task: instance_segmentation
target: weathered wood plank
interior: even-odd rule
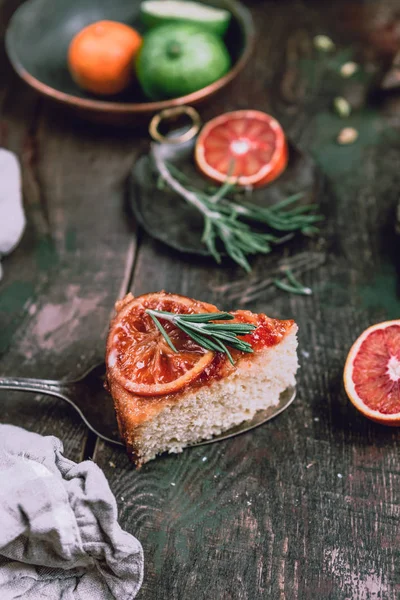
[[[44,203],[43,220],[47,228],[43,258],[47,276],[24,309],[29,315],[29,321],[21,323],[13,335],[11,344],[2,361],[2,371],[22,376],[59,377],[75,377],[97,362],[101,361],[108,319],[113,303],[118,295],[127,264],[131,265],[135,246],[135,234],[124,213],[123,183],[129,158],[127,145],[109,156],[110,139],[103,137],[87,132],[80,135],[66,127],[58,129],[44,113],[38,128],[37,139],[37,161],[40,201]],[[8,400],[6,417],[8,421],[21,422],[21,410],[26,425],[47,433],[56,433],[66,439],[75,439],[79,452],[87,431],[73,410],[50,398],[39,398],[40,410],[44,412],[38,419],[38,410],[30,395],[15,398],[13,394]],[[7,292],[7,275],[3,283]],[[87,151],[89,143],[94,151]]]
[[[108,318],[122,281],[131,268],[136,244],[135,232],[125,212],[124,182],[135,151],[131,138],[120,136],[64,118],[19,82],[2,56],[6,77],[2,82],[1,129],[3,137],[1,143],[20,157],[24,180],[24,199],[28,225],[22,243],[4,262],[4,276],[0,286],[1,373],[5,375],[51,378],[74,378],[101,359]],[[41,433],[58,435],[64,442],[69,456],[76,459],[81,456],[88,432],[72,408],[53,398],[4,391],[1,395],[2,421],[21,425]]]

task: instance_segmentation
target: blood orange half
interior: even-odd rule
[[[216,307],[182,296],[159,292],[136,297],[129,295],[116,306],[118,313],[112,323],[108,337],[106,361],[108,375],[129,391],[144,396],[163,395],[175,392],[196,379],[213,360],[214,353],[203,349],[172,323],[163,320],[163,325],[178,352],[171,349],[151,318],[145,311],[149,309],[186,314],[217,311]]]
[[[356,341],[349,352],[344,371],[344,384],[350,400],[366,417],[383,424],[396,426],[400,425],[400,319],[377,324],[367,329]]]
[[[259,187],[271,182],[275,179],[285,170],[288,160],[288,149],[284,133],[279,123],[271,116],[263,112],[252,110],[240,110],[227,113],[213,119],[204,126],[196,141],[195,158],[198,167],[206,176],[215,181],[222,183],[227,180],[228,176],[238,185]]]

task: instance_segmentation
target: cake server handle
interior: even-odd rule
[[[103,363],[91,368],[82,378],[72,381],[63,381],[14,377],[0,377],[0,389],[6,389],[16,391],[25,391],[57,397],[67,402],[77,411],[80,417],[91,431],[104,440],[118,445],[122,444],[119,433],[112,401],[109,395],[104,388],[104,376],[105,368]]]
[[[0,377],[0,389],[5,389],[17,391],[24,391],[40,393],[58,397],[65,399],[64,396],[66,386],[58,381],[31,378],[9,377]]]

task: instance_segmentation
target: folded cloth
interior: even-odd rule
[[[15,154],[9,151],[0,148],[0,257],[12,251],[19,242],[25,227],[25,217],[23,209],[22,196],[22,187],[20,167],[19,162]],[[0,262],[0,280],[2,276],[2,268]]]
[[[141,545],[137,539],[121,529],[117,522],[117,506],[103,472],[90,460],[77,464],[62,455],[62,443],[56,437],[46,437],[9,425],[0,425],[0,600],[44,600],[130,600],[135,597],[141,585],[143,576],[143,553]]]

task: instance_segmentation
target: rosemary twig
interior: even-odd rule
[[[278,203],[271,207],[261,207],[251,203],[243,203],[237,204],[225,198],[222,202],[225,204],[229,203],[232,209],[243,218],[256,223],[264,224],[278,231],[301,231],[303,234],[306,229],[310,229],[316,223],[322,220],[322,216],[317,214],[309,214],[317,208],[315,204],[307,205],[288,210],[287,207],[302,198],[303,193],[297,193]],[[313,230],[317,231],[315,226]]]
[[[235,190],[235,184],[229,181],[229,175],[226,182],[219,188],[210,195],[203,192],[192,187],[189,178],[172,164],[168,163],[168,169],[173,176],[189,190],[198,194],[206,200],[208,200],[214,204],[221,200],[221,203],[230,214],[237,214],[239,218],[244,218],[249,221],[267,225],[271,228],[280,231],[294,231],[299,230],[303,233],[310,234],[319,230],[312,225],[324,219],[320,214],[309,214],[317,209],[317,204],[310,204],[288,209],[288,207],[294,204],[304,196],[303,192],[298,192],[275,204],[269,207],[263,207],[247,202],[240,202],[232,200],[228,196],[229,193]]]
[[[204,227],[202,240],[217,263],[221,263],[221,255],[217,247],[217,240],[221,240],[228,255],[238,264],[248,272],[252,271],[246,256],[253,254],[260,253],[268,254],[271,250],[271,243],[280,239],[270,233],[260,233],[252,229],[250,225],[239,221],[237,212],[228,207],[220,207],[218,202],[214,201],[215,196],[219,195],[219,191],[213,196],[208,196],[184,187],[182,183],[172,176],[163,159],[155,143],[152,152],[159,173],[169,186],[202,214],[204,219]],[[232,184],[226,184],[225,189],[232,188]]]
[[[179,314],[163,311],[148,309],[145,312],[150,316],[170,347],[174,352],[178,352],[170,337],[160,321],[163,320],[172,323],[178,328],[189,336],[192,340],[205,349],[225,353],[232,364],[235,364],[227,346],[234,348],[243,352],[252,353],[253,349],[251,344],[237,337],[246,335],[252,332],[257,326],[246,323],[216,323],[213,321],[229,321],[235,318],[229,313],[223,312],[211,313],[189,314]]]
[[[282,280],[276,279],[274,281],[274,285],[280,289],[289,293],[301,295],[311,295],[312,291],[310,287],[306,287],[297,280],[290,268],[286,268],[284,271],[285,276],[288,281],[288,283]]]
[[[202,214],[204,221],[202,240],[217,263],[221,263],[221,253],[217,246],[221,243],[228,256],[248,272],[252,271],[247,256],[259,253],[268,254],[272,249],[272,245],[284,242],[297,230],[307,235],[317,231],[315,224],[322,220],[321,216],[313,213],[316,207],[314,204],[290,208],[295,202],[301,198],[303,194],[295,194],[271,207],[261,207],[248,202],[239,202],[227,196],[235,189],[235,184],[227,180],[220,188],[210,193],[194,188],[188,177],[171,164],[167,165],[157,144],[153,144],[151,152],[159,175],[169,187]],[[259,232],[253,225],[268,227],[271,232]]]

